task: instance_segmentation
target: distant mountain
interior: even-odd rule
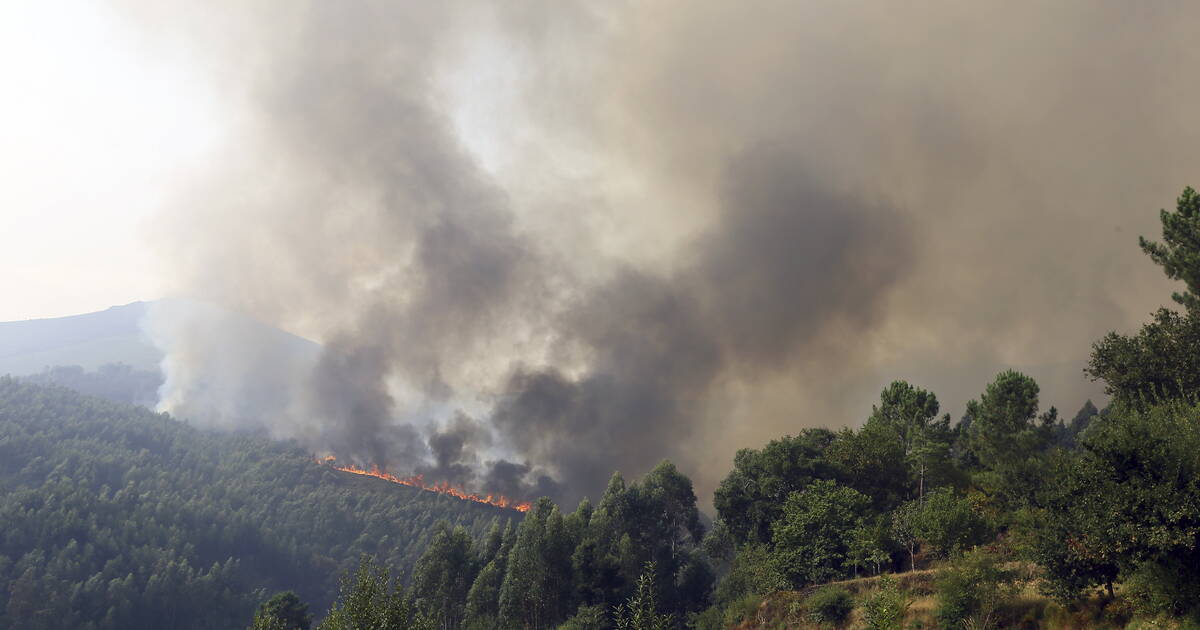
[[[87,370],[95,370],[104,364],[119,363],[126,364],[136,370],[156,370],[163,355],[142,332],[140,324],[152,302],[134,302],[121,306],[115,306],[103,311],[64,317],[6,322],[0,322],[0,374],[25,375],[39,373],[50,367],[77,365]]]
[[[156,330],[156,339],[179,339],[178,331],[190,328],[195,338],[197,329],[205,331],[200,336],[218,354],[253,343],[261,356],[283,365],[309,364],[315,360],[321,348],[318,344],[236,312],[202,302],[174,299],[132,303],[96,312],[72,316],[0,323],[0,375],[8,374],[41,383],[61,385],[85,394],[98,396],[117,402],[155,406],[164,376],[162,372],[163,352],[153,341],[148,331]]]

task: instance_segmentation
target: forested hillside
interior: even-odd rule
[[[159,370],[138,370],[127,364],[119,363],[108,363],[100,366],[93,371],[88,371],[78,365],[60,365],[48,367],[39,373],[21,377],[25,381],[46,385],[60,385],[89,396],[94,396],[115,402],[142,405],[149,408],[154,408],[158,398],[158,390],[164,381]]]
[[[252,437],[203,432],[162,414],[81,395],[61,387],[36,385],[0,376],[0,628],[120,628],[229,628],[243,626],[264,592],[288,588],[322,608],[333,599],[339,574],[356,566],[361,554],[370,554],[403,576],[427,545],[440,518],[464,526],[469,533],[480,537],[496,521],[519,517],[519,513],[336,471],[314,463],[311,454],[295,447]]]

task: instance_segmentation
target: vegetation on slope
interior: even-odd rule
[[[243,626],[265,591],[292,589],[322,610],[335,598],[337,575],[353,568],[362,554],[369,554],[405,576],[428,543],[436,522],[443,519],[463,525],[471,534],[481,536],[494,520],[516,519],[517,513],[344,473],[314,463],[310,454],[291,446],[248,437],[201,432],[163,414],[83,396],[60,387],[39,386],[0,376],[0,628],[227,628]]]

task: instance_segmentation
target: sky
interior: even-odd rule
[[[105,3],[69,0],[0,3],[0,75],[5,76],[0,121],[0,172],[5,173],[0,191],[0,266],[7,271],[0,278],[0,321],[59,316],[100,310],[112,305],[156,297],[163,289],[163,279],[154,272],[157,262],[147,242],[146,225],[151,216],[164,210],[164,201],[197,165],[214,155],[224,124],[213,86],[185,64],[140,47],[127,22]]]
[[[1200,171],[1200,84],[1191,79],[1200,58],[1191,30],[1200,9],[1188,2],[1049,1],[1014,4],[926,0],[898,5],[783,1],[515,2],[483,7],[467,3],[205,1],[172,3],[114,0],[109,3],[9,3],[0,8],[0,72],[11,77],[0,122],[0,167],[0,264],[0,320],[70,314],[167,294],[198,298],[323,343],[311,364],[276,355],[229,320],[162,310],[150,327],[166,356],[163,408],[222,428],[250,423],[362,463],[445,476],[483,489],[594,497],[614,467],[636,476],[669,457],[709,493],[736,450],[806,427],[857,425],[887,382],[900,377],[935,391],[953,417],[1002,369],[1024,369],[1043,385],[1043,403],[1068,416],[1102,389],[1082,375],[1091,343],[1109,330],[1132,331],[1170,297],[1171,286],[1137,248],[1137,235],[1157,235],[1157,216]]]

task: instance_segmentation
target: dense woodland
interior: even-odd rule
[[[1173,212],[1162,212],[1163,241],[1140,243],[1152,260],[1187,287],[1172,297],[1180,310],[1161,309],[1134,335],[1110,334],[1095,343],[1086,373],[1105,384],[1112,402],[1102,411],[1089,401],[1069,419],[1041,404],[1037,382],[1018,371],[1002,371],[956,419],[943,412],[934,393],[901,380],[886,387],[861,427],[836,431],[814,427],[738,453],[713,499],[717,519],[705,528],[690,480],[667,461],[636,481],[615,474],[603,496],[566,511],[544,498],[518,520],[509,512],[347,476],[313,464],[303,451],[252,439],[203,433],[162,415],[7,379],[0,381],[0,476],[5,490],[0,508],[0,595],[6,627],[251,628],[262,630],[392,628],[649,629],[734,627],[773,592],[800,591],[791,624],[903,628],[909,594],[890,576],[928,569],[936,571],[936,628],[983,628],[1010,625],[1004,607],[1023,589],[1033,589],[1070,611],[1097,601],[1104,626],[1200,624],[1200,247],[1200,196],[1187,188]],[[871,596],[857,597],[833,581],[880,574]]]
[[[61,387],[35,385],[0,376],[0,628],[98,628],[131,629],[244,627],[264,594],[288,588],[319,607],[333,601],[339,574],[354,568],[364,553],[391,567],[411,567],[427,545],[439,519],[460,525],[473,536],[483,536],[493,524],[519,517],[519,513],[336,471],[318,464],[301,448],[250,437],[203,432],[162,414],[81,395]]]

